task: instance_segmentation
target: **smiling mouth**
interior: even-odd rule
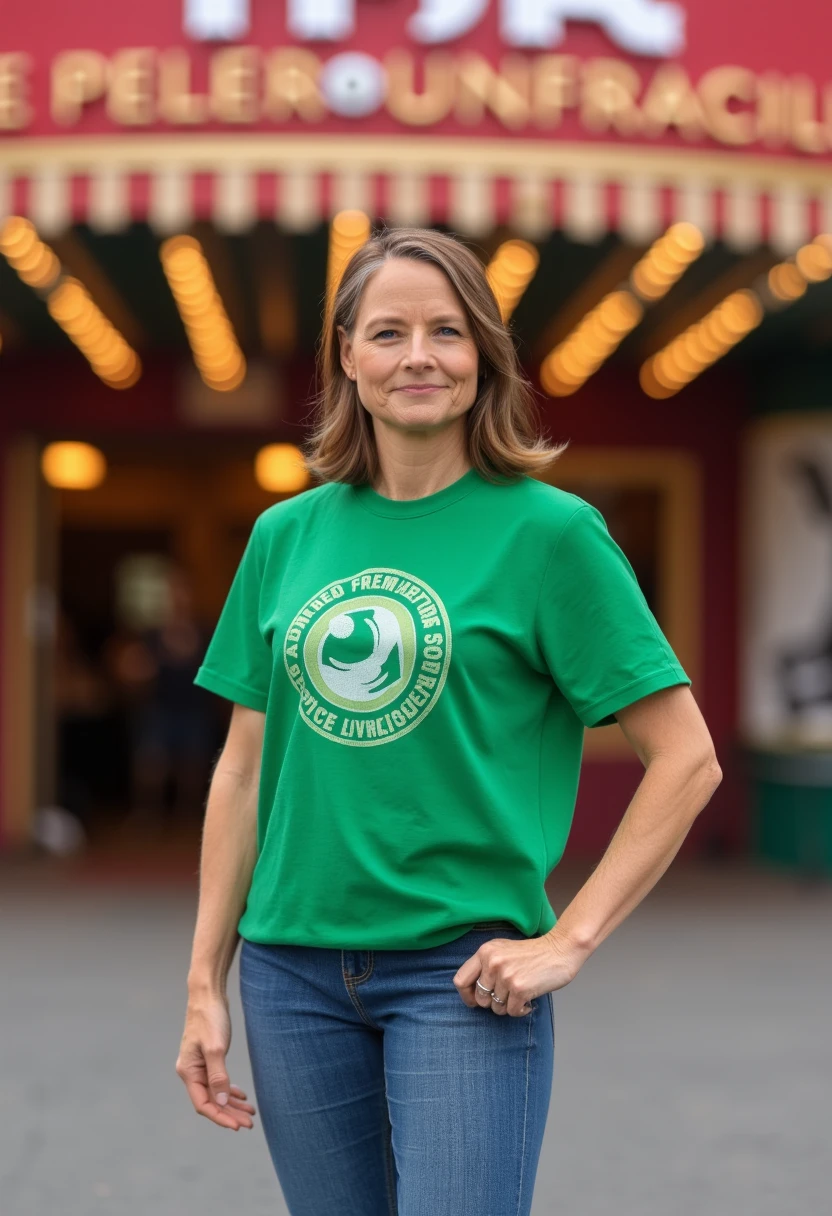
[[[429,384],[423,385],[408,385],[402,386],[396,391],[414,393],[438,391],[444,387],[439,385]]]

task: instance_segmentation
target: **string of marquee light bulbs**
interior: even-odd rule
[[[207,387],[224,392],[238,388],[246,376],[247,364],[222,301],[200,242],[191,235],[181,234],[169,238],[161,244],[159,254],[163,269],[185,329],[196,367]]]
[[[601,366],[642,319],[645,307],[662,298],[701,254],[705,246],[704,237],[697,227],[684,220],[672,225],[650,247],[632,269],[628,284],[607,293],[545,358],[540,367],[540,384],[550,396],[567,396],[577,391]]]
[[[499,305],[503,321],[508,322],[539,266],[540,257],[537,248],[529,242],[518,239],[510,239],[499,245],[486,268],[486,276]]]
[[[642,389],[651,397],[661,399],[673,396],[736,345],[763,321],[766,303],[771,310],[785,307],[801,297],[811,284],[824,281],[832,276],[832,234],[821,234],[799,248],[793,258],[782,261],[773,266],[756,286],[732,292],[705,315],[678,334],[642,364],[639,374]]]
[[[65,273],[56,254],[39,236],[32,222],[21,216],[14,215],[7,218],[0,231],[0,251],[24,283],[41,295],[51,316],[88,361],[92,369],[106,385],[116,389],[125,389],[134,385],[141,375],[141,363],[136,353],[118,330],[95,303],[85,286],[77,279]]]

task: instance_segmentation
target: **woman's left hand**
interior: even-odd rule
[[[564,987],[575,977],[586,957],[583,953],[545,935],[537,938],[522,940],[495,938],[483,944],[458,970],[453,981],[464,1003],[470,1007],[482,1006],[499,1015],[524,1016],[531,1012],[530,1002],[541,995]],[[477,981],[506,1003],[495,1004],[487,992],[477,987]]]

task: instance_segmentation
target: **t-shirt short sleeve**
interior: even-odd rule
[[[537,610],[538,640],[548,667],[558,687],[584,725],[590,727],[615,723],[615,712],[653,692],[675,685],[691,683],[651,612],[627,557],[610,535],[602,515],[591,504],[584,504],[569,518],[556,543],[543,578]]]
[[[221,696],[255,710],[266,712],[271,677],[272,655],[269,645],[261,632],[260,609],[263,568],[260,537],[255,523],[200,669],[195,678],[195,683]]]

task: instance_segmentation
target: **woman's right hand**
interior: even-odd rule
[[[227,1000],[221,996],[196,996],[191,995],[188,1002],[185,1025],[175,1071],[183,1081],[195,1110],[220,1126],[236,1131],[243,1127],[252,1129],[255,1108],[247,1102],[247,1096],[241,1088],[229,1082],[226,1066],[226,1056],[231,1042],[231,1025]]]

